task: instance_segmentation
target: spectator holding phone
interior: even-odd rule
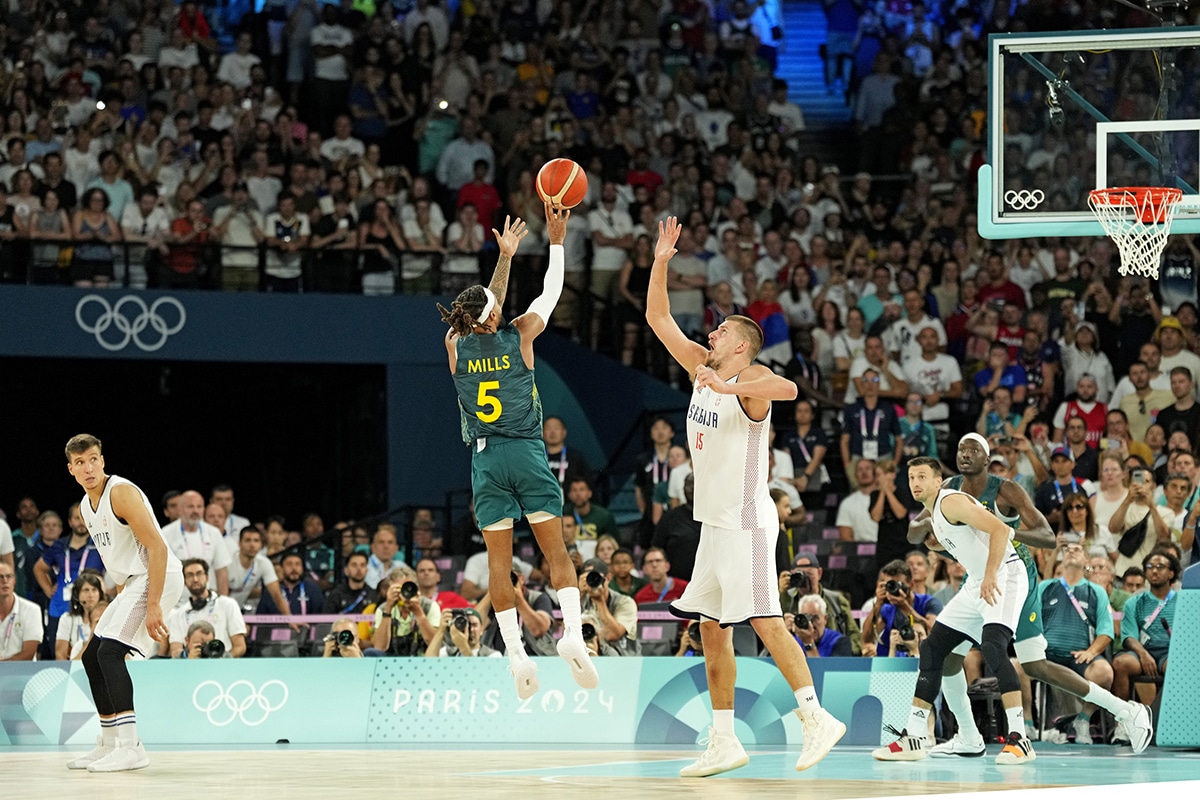
[[[1143,561],[1157,545],[1169,543],[1171,539],[1171,522],[1167,508],[1158,506],[1153,501],[1155,485],[1153,474],[1148,468],[1136,467],[1129,470],[1128,494],[1114,512],[1109,524],[1110,530],[1118,540],[1118,551],[1114,566],[1114,574],[1123,574],[1131,566],[1141,566]],[[1145,526],[1139,524],[1144,520]]]

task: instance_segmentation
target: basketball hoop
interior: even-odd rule
[[[1121,256],[1120,275],[1135,273],[1157,280],[1162,252],[1166,244],[1176,209],[1182,198],[1181,189],[1161,187],[1123,187],[1093,190],[1089,192],[1089,205],[1107,234],[1117,245]]]

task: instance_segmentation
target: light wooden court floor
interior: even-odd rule
[[[73,749],[12,747],[0,752],[0,795],[6,800],[44,800],[51,795],[96,800],[224,800],[235,797],[298,800],[382,796],[429,799],[471,796],[518,800],[586,796],[588,792],[625,793],[643,800],[678,797],[831,800],[1094,785],[1112,788],[1120,784],[1192,780],[1200,776],[1200,754],[1152,750],[1136,757],[1126,748],[1040,745],[1036,762],[1022,767],[997,768],[991,759],[931,759],[910,765],[874,762],[865,747],[839,747],[816,767],[804,773],[794,772],[795,751],[752,747],[749,766],[716,778],[681,780],[677,770],[695,757],[693,751],[615,748],[565,750],[538,746],[470,749],[362,748],[284,745],[230,749],[215,747],[151,747],[152,766],[134,773],[98,774],[64,768]]]

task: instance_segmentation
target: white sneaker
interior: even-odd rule
[[[1124,730],[1135,754],[1140,754],[1147,748],[1153,737],[1154,730],[1151,709],[1146,705],[1139,703],[1132,703],[1135,708],[1133,718],[1123,725]]]
[[[930,749],[928,740],[923,736],[917,736],[909,735],[906,730],[897,730],[889,725],[885,725],[885,731],[896,736],[896,740],[889,745],[872,751],[873,758],[882,761],[913,761],[925,759],[929,754]]]
[[[1090,720],[1083,720],[1077,717],[1072,724],[1075,737],[1075,744],[1090,745],[1094,743],[1090,733]]]
[[[793,710],[801,721],[803,728],[802,750],[794,768],[798,771],[803,771],[815,765],[824,758],[843,736],[847,730],[845,724],[834,717],[824,707],[808,715],[797,709]]]
[[[967,757],[971,758],[984,756],[986,752],[986,745],[981,735],[973,740],[965,739],[960,730],[950,740],[936,745],[930,749],[930,755],[934,757]]]
[[[1115,727],[1112,737],[1112,744],[1116,746],[1132,744],[1132,740],[1126,723],[1122,721],[1118,721]]]
[[[749,762],[749,758],[736,736],[719,734],[710,725],[707,739],[701,740],[700,744],[706,744],[707,748],[696,761],[680,770],[680,777],[707,777],[742,767]]]
[[[114,748],[105,744],[102,735],[96,738],[96,747],[88,753],[77,757],[67,763],[67,768],[73,770],[78,770],[87,769],[89,765],[98,761],[111,753]]]
[[[88,772],[102,773],[137,770],[149,766],[150,762],[140,740],[124,741],[118,740],[117,745],[108,755],[87,766]]]
[[[557,642],[557,652],[570,666],[572,677],[579,686],[586,689],[592,689],[598,687],[598,673],[586,645],[581,636],[566,634]]]
[[[509,669],[514,679],[518,696],[522,701],[531,697],[540,689],[540,681],[537,674],[537,663],[525,656],[524,658],[511,660]]]

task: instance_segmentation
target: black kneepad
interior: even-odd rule
[[[984,626],[980,648],[985,661],[992,669],[996,675],[1001,693],[1020,691],[1019,679],[1008,657],[1008,645],[1014,633],[1005,626],[998,624],[989,624]]]
[[[131,650],[129,646],[122,642],[112,639],[100,639],[96,657],[98,663],[104,665],[123,664],[127,656]]]

